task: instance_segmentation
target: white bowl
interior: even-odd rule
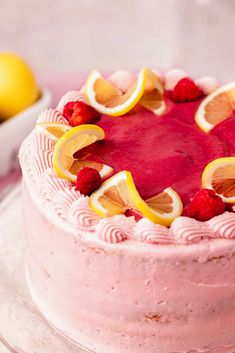
[[[48,89],[44,88],[41,91],[41,97],[35,103],[25,110],[11,118],[5,121],[0,124],[0,176],[1,176],[7,173],[18,165],[18,151],[21,144],[25,137],[27,136],[34,126],[38,115],[42,110],[50,106],[51,102],[51,93]]]

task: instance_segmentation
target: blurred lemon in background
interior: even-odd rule
[[[6,52],[0,52],[0,119],[3,120],[7,119],[15,115],[28,107],[36,101],[39,96],[39,91],[33,72],[25,61],[14,53]]]

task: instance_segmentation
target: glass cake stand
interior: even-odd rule
[[[57,332],[49,325],[36,308],[31,299],[27,289],[24,276],[23,255],[24,246],[21,234],[21,210],[20,185],[17,185],[0,204],[0,301],[0,352],[3,353],[11,352],[16,353],[83,353],[87,352],[69,341]]]

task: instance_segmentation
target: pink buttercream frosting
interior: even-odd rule
[[[121,91],[124,93],[128,91],[134,83],[136,79],[136,76],[132,73],[128,71],[124,70],[120,70],[113,73],[113,74],[108,77],[108,80]]]
[[[32,154],[32,158],[31,159],[26,161],[28,174],[29,174],[32,180],[33,180],[36,184],[38,179],[47,169],[51,170],[52,168],[52,151],[39,151],[38,153]]]
[[[136,78],[136,75],[129,71],[125,70],[118,70],[109,76],[108,79],[112,84],[122,92],[125,93],[132,87],[135,82]],[[162,82],[164,82],[164,75],[160,71],[156,69],[152,69],[153,72],[159,77]]]
[[[209,228],[208,224],[201,222],[198,221],[194,219],[186,217],[177,217],[173,222],[170,228],[170,230],[174,236],[176,243],[181,244],[190,244],[199,242],[203,240],[205,240],[212,239],[217,237],[217,235],[213,230]]]
[[[174,69],[167,72],[166,71],[165,78],[165,89],[170,91],[174,90],[175,87],[180,80],[186,77],[189,77],[187,73],[184,71],[180,69]],[[218,89],[218,82],[215,78],[207,76],[206,76],[195,80],[195,84],[200,88],[204,95],[208,95],[213,92],[217,87]]]
[[[53,200],[53,208],[55,213],[64,220],[67,221],[70,210],[74,202],[81,198],[81,194],[73,187],[69,189],[68,188],[61,190],[57,192],[55,197]]]
[[[195,80],[195,82],[197,85],[202,91],[205,95],[207,95],[211,93],[216,89],[217,89],[219,85],[217,80],[216,79],[212,77],[207,76],[199,79]]]
[[[72,184],[68,181],[64,179],[60,178],[55,175],[51,169],[48,169],[41,177],[38,181],[39,187],[40,196],[44,202],[53,202],[54,199],[57,193],[61,191],[69,190],[72,186]]]
[[[35,132],[34,131],[30,133],[30,134],[23,142],[19,151],[19,158],[21,165],[22,172],[23,174],[26,173],[31,178],[32,182],[35,180],[34,176],[30,175],[30,164],[32,152],[34,153],[34,150],[32,140],[33,142],[32,136]]]
[[[216,233],[222,238],[230,239],[234,239],[235,237],[235,214],[230,212],[226,212],[222,214],[213,218],[207,222],[208,226],[210,227],[212,231]]]
[[[87,197],[80,197],[80,198],[73,202],[70,208],[68,216],[68,220],[74,225],[81,231],[86,231],[91,232],[96,230],[96,227],[99,222],[100,218],[90,207],[89,204],[89,198]]]
[[[86,99],[84,95],[81,91],[75,90],[67,92],[65,95],[63,95],[58,104],[56,108],[56,110],[60,112],[61,113],[63,113],[64,106],[69,102],[74,101],[80,101],[86,103]]]
[[[175,240],[168,228],[165,227],[157,224],[152,223],[152,222],[145,218],[143,218],[137,223],[133,233],[134,235],[133,239],[151,244],[157,244],[162,245],[171,244],[175,244]]]
[[[63,116],[60,112],[54,109],[47,109],[40,113],[40,114],[37,120],[38,125],[40,123],[50,122],[48,123],[60,123],[67,124],[68,126],[68,122]]]
[[[177,84],[181,79],[186,77],[188,76],[187,72],[184,71],[180,69],[173,69],[167,72],[166,71],[165,78],[165,89],[170,91],[174,89]]]
[[[53,151],[55,144],[50,138],[43,134],[39,133],[35,133],[34,138],[32,138],[32,143],[31,147],[34,149],[35,153],[38,153],[42,151],[46,152],[50,152]]]
[[[135,225],[136,222],[135,222],[133,217],[126,217],[122,215],[118,215],[111,217],[102,219],[99,223],[96,228],[96,233],[99,238],[109,243],[117,243],[129,238],[132,238],[133,229]]]

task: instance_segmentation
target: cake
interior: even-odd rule
[[[232,113],[235,108],[235,82],[219,87],[215,79],[206,77],[194,81],[183,70],[172,70],[161,76],[157,71],[144,68],[138,75],[121,70],[104,79],[96,70],[89,76],[85,86],[78,90],[70,91],[63,96],[55,109],[46,110],[40,114],[35,128],[22,144],[20,151],[20,161],[23,174],[22,190],[24,227],[27,241],[25,260],[27,282],[32,298],[44,316],[56,329],[80,346],[97,353],[222,353],[235,351],[235,216],[233,212],[235,168],[235,118]]]

